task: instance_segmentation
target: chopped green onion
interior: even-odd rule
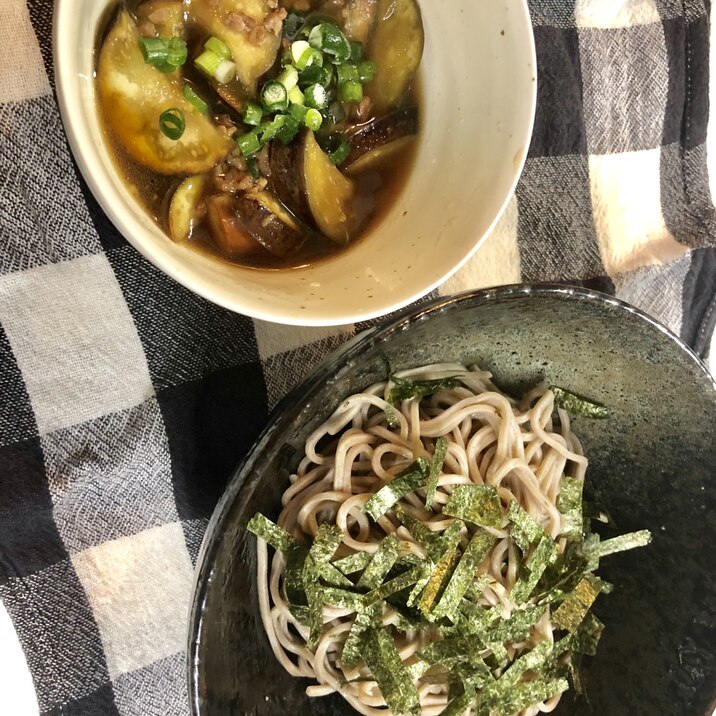
[[[286,122],[286,115],[276,115],[273,119],[262,122],[257,128],[257,132],[262,144],[266,143],[277,137],[279,132],[284,126]]]
[[[194,90],[191,86],[187,85],[183,90],[183,94],[186,100],[196,109],[202,114],[206,114],[209,110],[209,106]]]
[[[377,70],[377,66],[375,62],[371,60],[366,60],[358,63],[358,78],[360,82],[364,84],[372,81]]]
[[[326,55],[330,56],[335,64],[342,64],[350,59],[352,50],[350,43],[341,30],[334,24],[330,22],[322,22],[314,27],[309,34],[309,43],[312,48],[322,51]]]
[[[358,81],[350,81],[339,85],[339,98],[342,102],[353,103],[359,103],[363,98],[363,85]]]
[[[305,119],[307,112],[307,108],[302,104],[295,103],[291,103],[288,111],[289,115],[295,119],[301,124],[305,121]]]
[[[319,84],[327,88],[330,84],[333,78],[334,74],[332,65],[328,64],[323,66],[311,65],[301,72],[299,76],[299,86],[302,90],[313,84]]]
[[[336,72],[337,80],[340,85],[347,82],[359,80],[359,74],[357,66],[353,64],[347,63],[348,64],[341,65],[337,67]]]
[[[296,63],[302,58],[304,54],[307,50],[311,49],[309,43],[304,40],[298,40],[293,42],[291,46],[291,53],[294,63]]]
[[[299,87],[294,87],[288,94],[289,103],[295,105],[305,106],[305,98],[303,93]]]
[[[305,102],[306,106],[320,110],[326,108],[328,105],[328,99],[326,90],[321,84],[315,84],[308,87],[304,92]]]
[[[304,122],[306,127],[312,131],[317,132],[320,128],[323,122],[323,117],[317,109],[313,108],[309,108],[306,112]]]
[[[186,126],[184,116],[181,110],[176,108],[172,108],[164,112],[160,115],[159,122],[160,129],[165,136],[174,141],[178,140],[183,136]]]
[[[204,48],[214,53],[221,60],[231,59],[231,53],[229,47],[216,36],[211,36],[204,44]]]
[[[222,61],[220,57],[210,50],[206,50],[197,57],[194,61],[195,66],[203,72],[206,76],[213,78],[218,68]]]
[[[258,126],[261,122],[263,115],[263,110],[259,105],[252,102],[247,102],[244,108],[243,122],[248,125],[253,126]]]
[[[256,130],[242,135],[240,135],[236,138],[236,142],[243,156],[248,157],[254,154],[260,150],[262,146],[261,141],[260,141]]]
[[[146,63],[152,65],[163,72],[169,73],[184,65],[187,59],[188,53],[186,42],[178,37],[172,37],[170,38],[140,38],[139,43],[140,49]]]
[[[322,140],[321,146],[323,150],[329,157],[336,166],[340,166],[347,158],[350,153],[350,147],[344,138],[339,134],[332,134]]]
[[[285,121],[283,125],[279,130],[276,136],[285,145],[289,144],[297,135],[302,125],[300,121],[291,114],[284,115]]]
[[[288,93],[284,85],[277,81],[273,80],[266,83],[261,90],[261,102],[265,111],[270,113],[279,112],[285,112],[288,108],[289,102],[288,97]]]
[[[293,89],[297,87],[299,79],[299,74],[295,67],[291,65],[287,65],[279,75],[277,79],[285,88],[289,94]]]
[[[214,77],[219,84],[228,84],[236,75],[236,64],[229,60],[221,60],[214,74]]]
[[[358,42],[351,42],[350,45],[351,49],[351,53],[350,58],[352,62],[357,63],[363,58],[363,47],[362,43]]]

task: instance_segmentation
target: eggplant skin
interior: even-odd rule
[[[207,212],[208,224],[212,239],[223,255],[229,258],[254,257],[267,251],[280,259],[290,259],[296,256],[304,246],[305,239],[298,225],[275,198],[265,191],[252,194],[245,194],[235,198],[224,194],[207,198]]]
[[[302,150],[303,142],[295,141],[286,146],[278,140],[271,143],[269,159],[271,174],[268,185],[269,191],[283,203],[296,217],[307,223],[311,223],[311,213],[306,194],[303,178],[303,163]]]
[[[346,137],[351,150],[344,166],[346,170],[360,158],[370,152],[405,137],[417,134],[419,129],[418,112],[417,107],[412,107],[398,110],[378,119],[371,120]]]

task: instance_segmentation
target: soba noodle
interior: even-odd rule
[[[571,430],[569,414],[555,407],[553,392],[543,387],[530,391],[519,402],[493,386],[490,373],[458,364],[438,364],[407,371],[398,375],[414,380],[439,379],[457,375],[461,385],[393,406],[387,401],[391,383],[379,383],[343,401],[335,413],[306,440],[305,455],[283,496],[279,525],[302,543],[311,543],[323,522],[339,526],[344,532],[339,556],[360,552],[375,553],[384,537],[395,532],[405,551],[424,559],[426,553],[391,511],[374,523],[362,509],[371,496],[419,457],[431,458],[438,438],[444,436],[448,444],[432,512],[425,507],[425,488],[406,495],[399,505],[433,531],[442,532],[454,520],[441,512],[455,486],[464,484],[487,485],[497,489],[505,515],[513,499],[553,538],[560,553],[565,549],[561,515],[556,503],[564,474],[583,482],[587,465],[580,442]],[[341,652],[356,614],[348,609],[324,607],[322,632],[315,648],[307,649],[309,631],[290,611],[283,582],[286,559],[279,551],[270,560],[265,540],[258,539],[258,579],[261,616],[275,656],[290,675],[316,680],[307,690],[308,696],[317,697],[339,692],[357,712],[370,716],[385,716],[391,712],[363,661],[353,668],[341,664]],[[523,560],[507,529],[486,528],[497,540],[477,572],[492,577],[477,603],[487,608],[499,606],[506,619],[517,606],[509,598]],[[437,716],[448,706],[449,684],[416,678],[415,682],[423,716]],[[405,666],[417,662],[417,652],[436,636],[426,631],[395,631],[396,647]],[[525,641],[506,645],[512,659],[544,640],[555,641],[548,609]],[[557,696],[519,711],[524,716],[552,712],[561,697]],[[383,625],[397,624],[401,616],[387,604],[382,617]],[[476,528],[468,524],[462,537],[465,544]],[[471,707],[464,714],[476,713]]]

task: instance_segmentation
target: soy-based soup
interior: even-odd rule
[[[418,94],[415,81],[425,39],[417,0],[132,0],[115,9],[98,44],[97,80],[100,109],[119,169],[133,193],[172,240],[244,265],[268,268],[295,267],[344,250],[374,225],[397,196],[411,166],[419,129]]]

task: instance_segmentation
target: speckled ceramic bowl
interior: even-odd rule
[[[342,716],[354,713],[339,696],[309,701],[303,691],[307,683],[287,676],[273,657],[259,617],[255,578],[255,540],[241,528],[257,510],[276,517],[289,471],[296,466],[304,439],[345,396],[384,376],[383,355],[398,369],[438,361],[476,362],[493,372],[498,383],[515,392],[543,380],[604,400],[613,416],[607,421],[574,420],[590,460],[588,491],[605,505],[621,532],[648,527],[655,534],[652,547],[606,560],[600,573],[617,586],[615,592],[599,601],[597,611],[607,626],[597,656],[586,663],[585,678],[590,703],[564,698],[555,713],[618,716],[710,716],[716,701],[716,385],[702,364],[675,336],[640,312],[618,301],[584,290],[544,287],[515,287],[474,293],[429,303],[358,338],[338,353],[281,404],[264,434],[235,475],[212,520],[201,553],[191,621],[189,648],[190,693],[194,716],[256,715],[265,716]]]

